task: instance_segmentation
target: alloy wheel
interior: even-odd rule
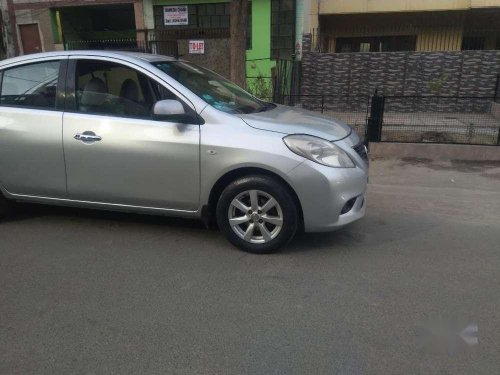
[[[260,244],[269,242],[278,236],[283,226],[283,213],[281,207],[276,199],[269,194],[259,190],[247,190],[237,195],[232,201],[229,207],[228,214],[229,223],[231,228],[239,237],[248,242]]]

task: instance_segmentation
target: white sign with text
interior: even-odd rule
[[[164,14],[164,26],[189,25],[188,11],[188,5],[182,6],[163,6]]]
[[[205,45],[204,40],[190,40],[189,43],[189,54],[204,54],[205,52]]]

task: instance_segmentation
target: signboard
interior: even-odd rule
[[[188,13],[188,5],[182,6],[163,6],[164,16],[164,26],[189,25]]]
[[[189,54],[204,54],[205,52],[205,47],[204,40],[190,40],[189,43]]]

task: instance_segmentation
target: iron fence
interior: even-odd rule
[[[150,53],[178,57],[178,43],[177,39],[160,30],[152,30],[147,29],[143,30],[136,30],[135,36],[126,38],[113,38],[91,39],[83,38],[76,40],[69,40],[65,42],[65,50],[86,50],[90,49],[97,50],[115,50]]]
[[[176,40],[162,40],[138,38],[121,38],[119,39],[105,39],[83,40],[67,41],[65,44],[65,50],[114,50],[149,53],[178,57],[178,45]]]
[[[277,103],[318,112],[329,118],[340,121],[349,125],[355,130],[362,139],[365,139],[367,132],[367,125],[372,97],[368,95],[306,95],[299,94],[295,95],[285,94],[275,98]]]
[[[134,51],[143,52],[147,50],[147,45],[146,41],[142,40],[138,40],[135,38],[121,38],[119,39],[104,39],[82,40],[71,40],[66,42],[65,45],[66,50],[84,50],[88,49],[99,50],[117,50]]]
[[[190,39],[194,38],[213,39],[225,39],[230,38],[230,28],[189,28],[187,29],[156,29],[140,30],[147,33],[149,38],[159,40],[169,40]]]
[[[457,144],[493,145],[500,145],[500,104],[495,102],[495,97],[455,96],[385,96],[375,95],[372,99],[372,103],[368,125],[368,141],[383,142],[452,143]]]
[[[496,97],[450,96],[404,96],[332,95],[283,95],[278,98],[278,103],[319,112],[333,119],[337,119],[353,127],[360,136],[368,141],[383,142],[451,143],[458,144],[491,145],[500,145],[500,103],[495,102]]]

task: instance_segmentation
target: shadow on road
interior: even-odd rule
[[[217,229],[206,229],[201,220],[172,217],[91,209],[42,205],[36,204],[16,203],[12,213],[2,221],[12,223],[43,218],[51,222],[61,220],[70,222],[85,221],[97,226],[102,227],[130,224],[148,227],[162,227],[199,230],[203,237],[203,231],[219,232]],[[289,254],[321,249],[329,251],[333,249],[344,248],[363,243],[364,237],[357,228],[357,224],[335,232],[325,233],[298,233],[292,242],[279,253],[283,254]],[[210,237],[204,238],[209,241]]]
[[[21,203],[16,203],[12,214],[3,220],[7,222],[22,221],[45,216],[58,217],[79,218],[109,222],[134,223],[142,224],[192,228],[204,229],[204,224],[199,220],[157,215],[151,215],[125,212],[101,210],[81,208],[55,206]]]

